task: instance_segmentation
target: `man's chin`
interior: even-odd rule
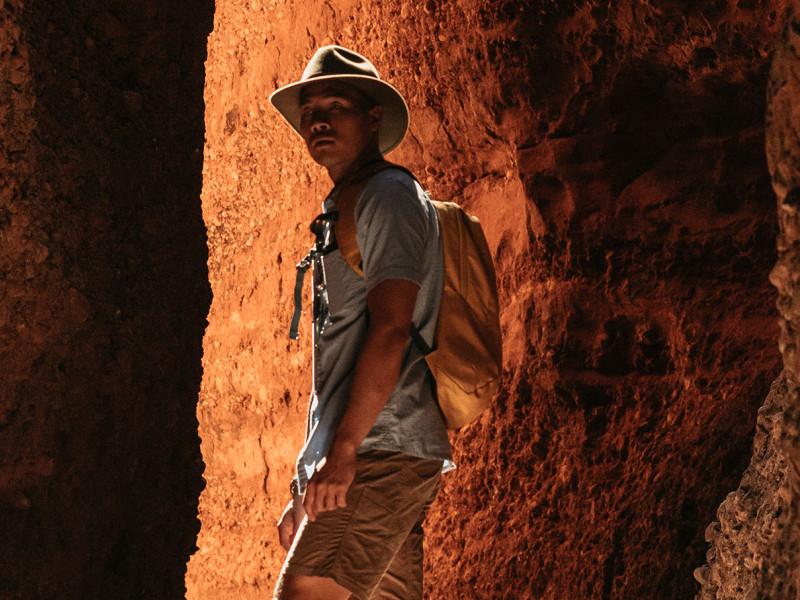
[[[309,152],[313,160],[322,166],[327,167],[340,161],[339,151],[338,153],[333,144],[324,144],[315,146],[309,149]]]
[[[306,145],[309,152],[312,156],[319,154],[324,153],[328,150],[333,147],[333,142],[323,141],[318,141]]]

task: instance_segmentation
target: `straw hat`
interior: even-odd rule
[[[270,95],[270,102],[299,134],[300,120],[300,92],[303,86],[313,82],[334,80],[344,82],[355,87],[367,95],[383,108],[383,113],[378,134],[380,151],[384,154],[388,153],[401,143],[408,128],[409,120],[409,112],[405,101],[397,89],[381,79],[372,63],[362,55],[342,47],[332,45],[319,48],[311,59],[299,81],[280,88]]]

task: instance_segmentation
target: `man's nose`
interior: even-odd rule
[[[315,133],[318,132],[327,130],[329,127],[329,120],[327,111],[323,110],[314,110],[311,116],[311,131]]]

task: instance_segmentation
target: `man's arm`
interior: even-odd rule
[[[295,494],[287,506],[279,519],[278,526],[279,539],[282,547],[288,552],[305,514],[302,504],[302,496]]]
[[[318,513],[346,505],[346,493],[355,476],[356,455],[359,447],[376,420],[397,383],[404,351],[409,338],[413,312],[419,287],[416,283],[403,279],[385,279],[370,290],[366,299],[369,312],[369,323],[365,341],[357,360],[348,407],[335,433],[327,456],[308,484],[303,505],[311,521],[315,520]]]

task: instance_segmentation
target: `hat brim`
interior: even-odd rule
[[[383,154],[387,154],[397,147],[403,139],[409,127],[409,112],[405,101],[400,93],[392,85],[373,77],[363,75],[337,74],[336,75],[318,76],[284,86],[271,94],[269,100],[296,132],[300,133],[300,92],[304,86],[321,81],[342,81],[355,87],[370,97],[384,109],[378,134],[379,148]]]

